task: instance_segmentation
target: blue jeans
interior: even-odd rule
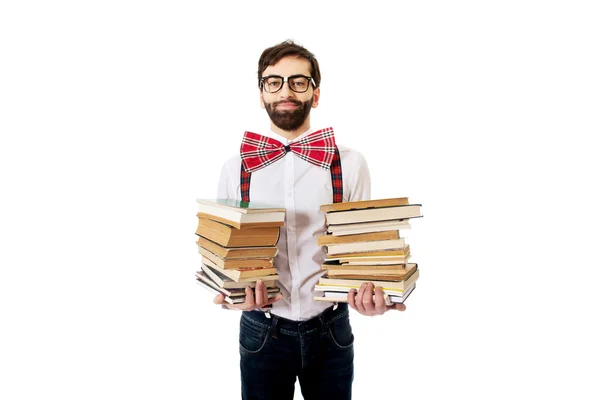
[[[269,320],[261,311],[243,312],[240,322],[240,363],[243,400],[292,400],[297,376],[304,399],[311,400],[321,399],[334,400],[351,400],[351,387],[353,378],[354,338],[349,321],[348,305],[342,302],[335,310],[331,307],[312,319],[305,321],[293,321],[273,315]]]

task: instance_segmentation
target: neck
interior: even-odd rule
[[[284,137],[289,140],[294,140],[309,129],[310,125],[310,116],[304,122],[298,129],[289,131],[284,130],[278,127],[271,122],[271,130],[276,133]]]

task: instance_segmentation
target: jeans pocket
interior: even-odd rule
[[[335,347],[342,350],[351,348],[353,346],[354,338],[348,315],[335,319],[329,326],[329,336],[331,340]]]
[[[239,340],[240,350],[246,353],[257,354],[264,348],[268,340],[270,328],[254,323],[249,320],[243,315],[240,320],[240,329]]]

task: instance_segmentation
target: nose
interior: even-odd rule
[[[281,98],[284,98],[295,97],[294,92],[290,89],[289,84],[289,80],[288,82],[284,82],[281,89],[279,93]]]

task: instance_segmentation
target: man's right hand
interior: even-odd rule
[[[245,289],[246,295],[246,299],[244,303],[232,305],[224,301],[225,295],[221,294],[215,297],[214,302],[216,304],[224,305],[230,309],[246,311],[263,308],[264,307],[282,299],[284,297],[281,293],[269,300],[267,291],[263,281],[259,280],[256,284],[256,287],[254,291],[248,285]]]

